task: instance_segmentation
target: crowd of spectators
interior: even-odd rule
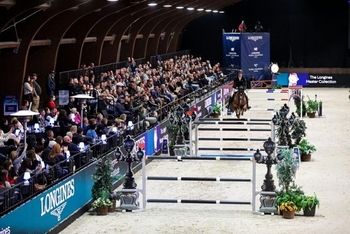
[[[85,74],[79,77],[71,77],[67,86],[70,96],[68,105],[59,106],[53,93],[50,93],[50,99],[47,105],[38,109],[39,115],[32,118],[28,125],[26,144],[23,144],[23,134],[25,130],[20,120],[16,118],[2,120],[0,128],[0,188],[10,188],[24,181],[24,175],[29,173],[31,177],[38,174],[42,175],[34,184],[34,190],[40,190],[52,182],[52,178],[58,179],[69,173],[69,167],[66,167],[70,155],[81,152],[79,143],[90,144],[102,136],[116,133],[126,134],[128,130],[128,123],[137,124],[142,131],[157,124],[160,116],[164,114],[162,108],[202,88],[219,81],[223,76],[219,63],[211,64],[209,60],[204,61],[199,57],[186,55],[159,62],[153,67],[149,62],[143,64],[137,64],[133,58],[128,58],[124,67],[113,71],[107,71],[100,74],[95,74],[93,65],[85,68]],[[82,106],[73,96],[78,94],[86,94],[94,97]],[[36,95],[42,90],[35,90],[36,73],[35,76],[28,77],[28,81],[33,83],[25,86]],[[24,100],[21,109],[29,109],[32,105],[33,99],[29,100]],[[74,161],[74,168],[79,168],[84,162],[80,159]],[[23,196],[18,188],[16,200],[18,200]],[[81,116],[81,108],[83,108],[83,116]],[[27,93],[25,97],[32,96]],[[49,173],[53,170],[55,175]],[[2,204],[0,200],[0,209]]]

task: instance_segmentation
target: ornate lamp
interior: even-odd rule
[[[259,148],[254,154],[254,158],[257,164],[266,164],[267,170],[263,184],[261,187],[262,191],[266,191],[271,192],[275,191],[276,186],[274,184],[273,176],[271,173],[271,169],[272,165],[277,164],[279,160],[279,159],[273,156],[273,154],[275,151],[275,144],[270,137],[268,140],[264,142],[263,146],[265,151],[267,154],[267,156],[264,156],[260,153]],[[260,208],[260,212],[267,213],[277,213],[277,209],[275,205],[276,200],[275,202],[276,196],[274,195],[261,195],[260,198],[261,205]]]
[[[123,185],[123,189],[136,189],[137,185],[135,182],[134,175],[132,169],[132,163],[134,162],[141,161],[144,156],[144,153],[140,147],[136,153],[137,154],[132,154],[135,145],[135,141],[128,135],[124,141],[123,146],[127,154],[125,156],[122,152],[118,146],[115,151],[115,156],[118,161],[126,162],[128,164],[128,168],[125,176],[125,180]],[[121,203],[120,208],[123,210],[135,210],[139,209],[139,201],[138,203],[139,193],[137,192],[122,192],[121,199]]]
[[[278,112],[273,116],[272,120],[273,124],[279,126],[277,130],[278,144],[280,146],[288,146],[289,142],[289,130],[291,126],[292,126],[294,122],[296,117],[293,111],[289,118],[287,116],[289,113],[289,108],[285,103]]]

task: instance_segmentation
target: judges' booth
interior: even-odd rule
[[[266,81],[260,84],[267,84],[271,79],[271,75],[269,67],[271,62],[270,59],[270,33],[227,33],[223,32],[223,66],[228,69],[239,69],[243,70],[244,75],[249,81],[253,80],[260,81]]]

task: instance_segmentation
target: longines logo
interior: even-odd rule
[[[61,219],[61,214],[63,211],[67,203],[67,202],[64,203],[49,213],[52,214],[50,215],[57,216],[58,221],[62,220]]]
[[[226,36],[226,40],[229,40],[233,42],[240,39],[238,38],[240,37],[234,36]]]
[[[72,179],[60,186],[54,190],[40,198],[41,208],[41,216],[43,216],[47,213],[49,213],[52,215],[57,216],[58,221],[60,221],[62,212],[67,204],[67,200],[75,195],[74,179]]]
[[[254,51],[258,51],[258,47],[254,47]]]
[[[258,65],[259,64],[254,64],[254,67],[257,67]]]
[[[232,46],[231,51],[235,51],[235,48],[233,47]]]
[[[4,229],[1,229],[0,234],[10,234],[11,232],[10,227],[8,227]]]
[[[256,42],[257,41],[263,39],[263,37],[261,36],[248,36],[248,40],[252,40]]]

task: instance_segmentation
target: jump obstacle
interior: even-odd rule
[[[176,203],[199,204],[219,204],[246,205],[252,205],[252,212],[256,212],[256,196],[260,194],[263,195],[270,195],[275,194],[274,192],[256,191],[256,164],[255,160],[251,157],[209,157],[187,156],[182,157],[180,156],[175,157],[169,156],[154,156],[148,157],[142,159],[142,189],[122,189],[121,192],[130,193],[136,192],[140,192],[143,194],[142,199],[142,210],[146,210],[146,203]],[[191,199],[185,199],[151,198],[147,199],[146,194],[147,194],[146,183],[147,180],[158,181],[197,181],[220,182],[252,183],[252,196],[251,200],[244,201],[224,200],[213,200]],[[172,160],[177,161],[190,160],[223,161],[243,161],[252,162],[252,169],[251,178],[232,178],[210,177],[192,177],[158,176],[146,176],[146,166],[145,159],[156,160]]]
[[[302,106],[302,86],[298,85],[300,86],[289,86],[288,88],[276,89],[253,89],[247,90],[248,95],[250,103],[251,102],[257,102],[261,101],[270,103],[274,101],[279,102],[283,101],[287,101],[289,106],[290,104],[290,100],[295,97],[299,97],[300,99],[300,103]],[[284,95],[287,94],[288,96],[287,98],[273,97],[261,97],[255,98],[250,96],[249,93],[258,93],[261,95],[267,94],[270,95],[275,95],[280,94]],[[278,109],[271,107],[267,107],[269,108],[252,108],[249,110],[250,112],[255,111],[278,111]],[[226,107],[225,99],[223,99],[222,105],[222,109],[225,109]],[[221,90],[227,89],[227,86],[223,86]],[[223,95],[224,91],[222,91]],[[232,88],[231,91],[232,93]],[[302,112],[301,115],[302,117]]]
[[[199,141],[208,141],[223,142],[227,141],[236,142],[261,142],[265,141],[269,137],[274,140],[275,136],[275,129],[271,119],[240,119],[218,118],[201,118],[197,121],[193,122],[195,129],[195,135],[194,139],[195,149],[194,155],[199,155],[198,151],[236,151],[253,152],[257,150],[256,148],[252,147],[245,147],[241,148],[237,147],[199,147]],[[236,132],[270,132],[270,136],[266,136],[266,138],[246,137],[199,137],[199,131],[203,131]],[[244,125],[245,128],[224,128],[219,125],[229,125],[227,124],[238,125]],[[250,128],[251,125],[256,125],[269,126],[269,128]],[[201,124],[210,125],[215,125],[220,127],[211,128],[205,127],[200,127]],[[261,147],[260,151],[265,151]],[[192,155],[192,146],[190,149]],[[244,155],[235,155],[238,156],[246,156]],[[193,141],[189,143],[192,145]]]

